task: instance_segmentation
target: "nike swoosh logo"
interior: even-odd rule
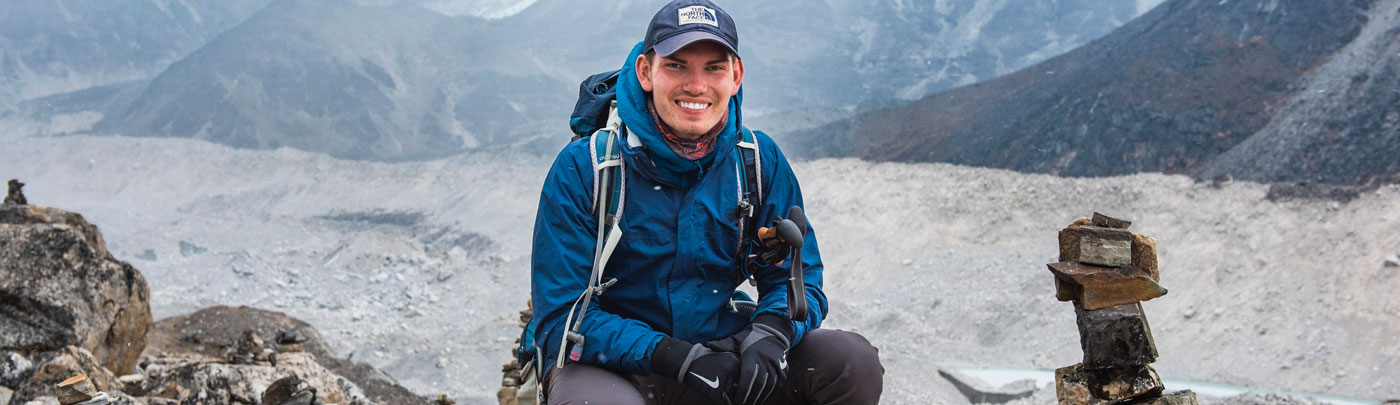
[[[699,379],[707,385],[713,389],[717,389],[719,384],[717,375],[714,379],[708,379],[694,372],[690,372],[691,375]]]

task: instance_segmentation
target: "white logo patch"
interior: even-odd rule
[[[678,10],[679,18],[679,25],[693,24],[698,23],[707,24],[718,28],[719,26],[715,11],[709,8],[701,6],[691,6]]]
[[[691,375],[699,379],[707,385],[713,389],[717,389],[719,384],[719,380],[717,376],[712,379],[708,379],[694,372],[690,372]]]

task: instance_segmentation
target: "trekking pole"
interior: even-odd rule
[[[807,224],[802,208],[798,206],[792,206],[789,211],[788,218],[779,221],[776,226],[779,237],[791,247],[792,261],[790,267],[790,275],[787,287],[790,319],[801,322],[806,321],[808,311],[803,276],[801,253],[804,243]]]

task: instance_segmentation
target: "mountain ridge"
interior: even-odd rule
[[[133,80],[148,78],[238,23],[272,0],[257,0],[230,2],[211,0],[187,0],[176,2],[161,0],[116,0],[97,2],[74,0],[55,0],[42,2],[13,2],[0,9],[0,111],[23,100]]]
[[[91,132],[133,136],[190,137],[250,148],[274,148],[285,145],[344,158],[393,161],[437,158],[469,150],[515,148],[542,154],[557,152],[579,79],[614,67],[640,37],[656,5],[646,2],[595,4],[550,0],[537,1],[517,13],[497,19],[447,17],[423,8],[424,2],[362,2],[336,5],[309,0],[285,0],[273,3],[242,23],[267,30],[232,29],[155,77],[127,108],[106,108]],[[844,3],[737,3],[727,5],[741,27],[741,54],[749,64],[746,123],[774,134],[799,130],[831,118],[811,116],[811,110],[846,115],[855,106],[886,103],[888,98],[911,97],[959,83],[979,80],[1100,34],[1137,14],[1143,3],[1099,0],[1035,1],[1028,3],[954,1],[928,5],[855,0]],[[912,75],[931,66],[945,73],[935,78]],[[382,20],[354,17],[354,13],[382,15]],[[580,29],[576,22],[590,22],[588,29]],[[360,30],[382,34],[362,37]]]
[[[1068,53],[998,79],[946,91],[900,107],[874,111],[818,129],[795,149],[808,156],[855,156],[867,159],[912,162],[940,162],[1070,176],[1101,176],[1153,171],[1203,175],[1214,159],[1259,132],[1277,116],[1278,109],[1301,91],[1303,82],[1369,25],[1368,13],[1387,10],[1373,1],[1349,1],[1341,5],[1311,2],[1269,0],[1221,2],[1172,0],[1100,39]],[[1303,180],[1277,171],[1270,180]],[[1242,169],[1235,176],[1258,179]]]

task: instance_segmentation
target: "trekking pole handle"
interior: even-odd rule
[[[792,262],[790,269],[790,276],[787,288],[790,319],[800,322],[806,321],[808,313],[801,253],[807,227],[807,223],[804,212],[800,206],[792,206],[789,211],[788,219],[781,220],[777,227],[779,233],[785,241],[791,245]]]

